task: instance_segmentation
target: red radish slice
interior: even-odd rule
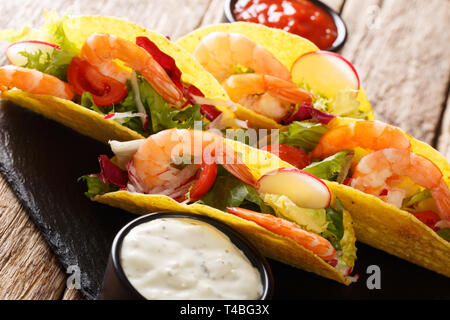
[[[358,91],[360,87],[360,81],[356,70],[350,62],[340,55],[336,53],[328,51],[314,51],[300,56],[294,63],[291,69],[292,79],[294,83],[299,83],[306,82],[310,87],[314,93],[325,95],[328,98],[333,99],[339,91],[346,89],[350,89]]]
[[[37,52],[40,50],[43,54],[40,62],[44,63],[47,55],[47,53],[52,54],[54,49],[58,49],[60,48],[56,45],[45,42],[39,41],[30,40],[28,41],[22,41],[13,43],[7,47],[6,54],[7,58],[11,64],[18,66],[24,66],[27,62],[27,58],[20,54],[20,52],[24,52],[31,53]]]
[[[325,183],[316,177],[299,169],[291,168],[283,168],[268,173],[264,175],[258,180],[257,187],[258,191],[262,193],[266,193],[284,195],[286,196],[300,207],[315,209],[325,208],[329,206],[331,201],[331,192]]]

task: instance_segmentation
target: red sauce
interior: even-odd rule
[[[234,15],[237,20],[263,24],[267,26],[281,29],[299,35],[308,39],[315,43],[321,49],[326,49],[330,48],[337,37],[337,28],[332,17],[328,13],[327,11],[309,1],[303,0],[238,0],[233,10]]]

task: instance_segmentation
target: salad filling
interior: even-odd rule
[[[350,276],[356,256],[355,237],[347,232],[349,226],[344,209],[338,198],[334,208],[330,203],[319,210],[300,206],[286,195],[265,192],[238,154],[227,145],[224,139],[207,131],[170,129],[162,131],[144,140],[124,142],[110,141],[111,147],[115,154],[114,163],[103,155],[99,157],[101,173],[88,175],[79,178],[87,183],[88,190],[85,196],[92,197],[119,190],[138,193],[164,195],[184,204],[194,203],[206,205],[225,212],[229,212],[256,223],[265,228],[282,236],[288,237],[316,253],[332,266],[337,268],[346,276]],[[197,134],[203,138],[199,152],[191,148],[191,139]],[[289,232],[285,233],[278,226],[280,221],[288,226]],[[322,244],[315,248],[315,239]]]

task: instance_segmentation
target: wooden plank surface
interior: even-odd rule
[[[441,130],[437,139],[437,148],[450,162],[450,95],[447,95],[447,101],[444,115],[442,118]]]
[[[414,135],[428,142],[435,142],[441,152],[450,157],[450,107],[447,106],[444,118],[440,120],[448,92],[448,85],[450,73],[449,38],[450,2],[446,0],[414,1],[406,0],[325,0],[327,4],[335,10],[342,13],[349,30],[349,39],[341,53],[356,64],[363,84],[379,118],[401,126]],[[1,177],[0,178],[0,299],[82,299],[78,291],[66,288],[66,276],[41,236]],[[60,13],[112,15],[122,17],[167,35],[174,39],[200,26],[223,21],[223,0],[134,0],[125,2],[118,0],[38,1],[0,1],[0,12],[9,19],[0,20],[0,28],[20,28],[25,22],[38,28],[42,23],[42,8],[55,9]],[[440,131],[436,132],[439,125]]]
[[[355,64],[364,87],[378,119],[400,126],[413,136],[428,143],[433,143],[445,99],[450,73],[450,0],[410,0],[406,1],[392,0],[346,0],[342,14],[349,30],[349,38],[341,53]]]

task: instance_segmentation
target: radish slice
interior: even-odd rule
[[[40,63],[44,63],[47,55],[47,53],[52,54],[54,49],[58,49],[60,48],[56,45],[45,42],[39,41],[30,40],[28,41],[22,41],[13,43],[9,45],[6,51],[6,56],[10,63],[16,66],[24,66],[27,62],[27,58],[20,54],[20,52],[24,52],[31,53],[38,52],[39,50],[43,53],[40,59]]]
[[[336,53],[327,51],[314,51],[300,56],[293,65],[291,69],[292,80],[295,84],[305,82],[311,88],[314,93],[321,94],[328,98],[333,99],[339,91],[349,89],[358,92],[360,85],[359,77],[355,68],[350,62],[340,55]]]
[[[322,181],[316,177],[308,173],[298,169],[292,168],[283,168],[268,173],[262,176],[257,183],[257,190],[262,193],[277,194],[286,196],[300,207],[304,208],[319,209],[329,207],[331,200],[331,193],[327,185]]]

